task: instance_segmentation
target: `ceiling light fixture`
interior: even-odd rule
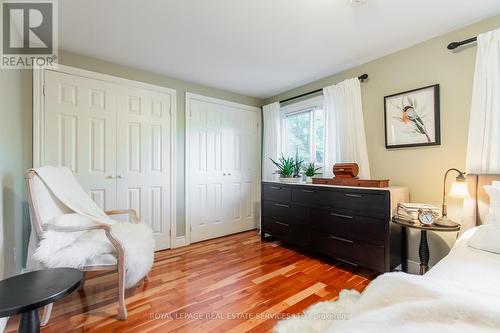
[[[352,6],[360,6],[366,4],[367,0],[349,0]]]

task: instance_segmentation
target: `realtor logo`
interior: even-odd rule
[[[57,57],[57,25],[55,24],[57,19],[57,5],[56,1],[9,1],[5,0],[1,2],[1,13],[2,23],[1,44],[2,48],[1,57],[1,68],[19,69],[30,68],[34,66],[55,66]]]

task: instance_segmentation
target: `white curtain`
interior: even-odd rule
[[[359,177],[363,179],[370,179],[370,172],[366,140],[362,108],[361,91],[360,83],[358,78],[353,78],[334,85],[323,88],[324,99],[325,121],[325,167],[324,174],[328,177],[333,176],[332,167],[334,163],[341,162],[354,162],[358,164],[360,168]]]
[[[473,90],[468,137],[468,142],[466,164],[466,170],[468,173],[487,174],[496,174],[500,173],[500,29],[478,35],[477,42],[478,47],[477,51]]]
[[[276,167],[270,160],[270,158],[277,160],[281,155],[281,126],[280,103],[276,102],[271,104],[263,106],[264,133],[263,142],[263,169],[262,180],[271,180],[275,179],[274,171],[276,171]]]

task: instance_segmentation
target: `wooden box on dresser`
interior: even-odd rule
[[[262,182],[262,240],[270,235],[304,249],[323,254],[354,266],[362,266],[380,272],[387,272],[402,264],[405,256],[404,240],[405,234],[401,227],[390,222],[398,202],[408,202],[408,189],[403,187],[375,188],[359,188],[325,185],[301,184],[285,184],[277,182]]]

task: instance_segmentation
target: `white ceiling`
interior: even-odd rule
[[[101,59],[251,96],[264,98],[371,60],[479,20],[500,13],[499,0],[368,0],[365,5],[354,7],[347,0],[79,0],[59,1],[60,45],[61,49]]]

